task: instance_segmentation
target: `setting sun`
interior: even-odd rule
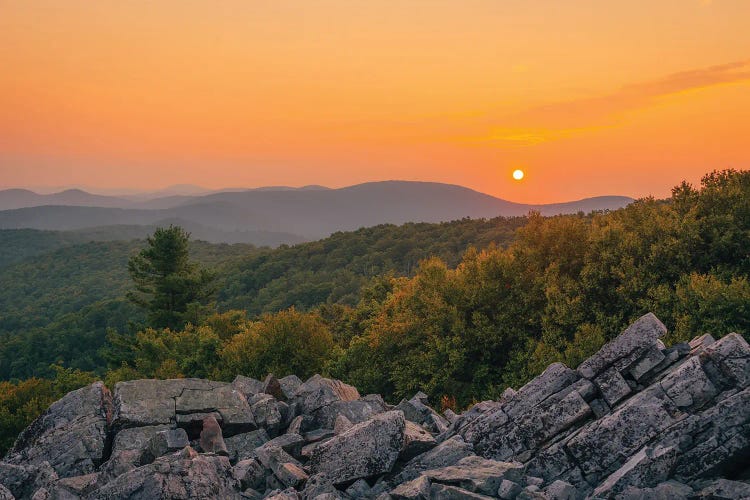
[[[515,180],[519,181],[523,179],[524,177],[524,172],[521,170],[519,169],[515,169],[517,170],[514,170],[512,175]]]

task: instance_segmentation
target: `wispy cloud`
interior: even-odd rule
[[[614,125],[620,117],[630,112],[645,108],[652,105],[660,99],[682,93],[719,85],[750,80],[750,59],[710,67],[674,73],[659,79],[631,84],[623,87],[609,94],[553,103],[537,107],[518,113],[496,119],[497,126],[493,127],[484,135],[474,140],[493,142],[507,146],[530,146]]]

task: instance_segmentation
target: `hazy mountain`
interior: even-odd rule
[[[535,205],[514,203],[456,185],[424,182],[387,181],[362,184],[339,189],[313,188],[281,189],[262,189],[217,193],[200,196],[172,196],[126,206],[139,208],[115,208],[118,198],[104,197],[99,207],[69,206],[43,206],[0,211],[0,228],[27,228],[61,230],[71,230],[103,226],[126,225],[149,226],[177,220],[197,228],[210,228],[209,241],[225,241],[226,233],[268,232],[285,234],[280,240],[290,243],[304,239],[316,239],[332,233],[385,223],[424,222],[441,222],[469,217],[474,218],[525,215],[531,210],[538,210],[545,215],[620,208],[631,202],[631,198],[615,196],[590,198],[566,203]],[[82,205],[85,199],[98,200],[81,196],[76,205]],[[243,238],[230,241],[256,242]],[[195,229],[196,238],[204,229]],[[61,202],[57,205],[73,205]]]
[[[71,189],[51,194],[38,194],[32,191],[24,189],[9,189],[0,191],[0,210],[4,210],[39,206],[50,205],[81,206],[106,207],[121,207],[128,206],[132,204],[129,200],[119,197],[98,195],[89,193],[79,189]]]

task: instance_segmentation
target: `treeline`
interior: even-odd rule
[[[239,373],[251,376],[322,373],[352,382],[363,392],[379,392],[392,402],[422,389],[443,404],[462,408],[474,401],[497,397],[506,386],[519,386],[555,360],[575,366],[640,315],[651,310],[669,326],[668,345],[706,332],[718,337],[733,331],[750,336],[750,172],[726,171],[706,175],[698,188],[682,183],[667,200],[644,199],[616,212],[546,218],[533,214],[524,221],[479,221],[480,227],[518,224],[511,243],[493,246],[493,239],[502,241],[507,229],[486,238],[484,248],[457,249],[438,237],[438,228],[428,228],[436,237],[434,246],[447,249],[444,255],[423,259],[414,267],[402,250],[390,252],[400,237],[380,246],[384,228],[362,230],[348,240],[344,233],[311,245],[276,250],[283,263],[274,268],[273,253],[260,253],[242,260],[227,277],[219,301],[237,309],[208,315],[200,321],[177,329],[145,328],[135,333],[111,333],[103,354],[107,361],[106,382],[145,377],[204,377],[229,380]],[[304,283],[289,279],[291,270],[305,271],[305,261],[310,272],[328,274],[334,285],[342,270],[356,272],[356,292],[335,294],[335,286],[317,294],[312,289],[291,300],[279,289],[276,302],[255,299],[273,283],[289,283],[291,297]],[[14,402],[0,405],[0,434],[17,431],[19,407]],[[425,234],[416,231],[420,225],[407,225],[414,233],[415,246],[428,250]],[[459,221],[442,229],[472,228],[472,221]],[[382,266],[378,273],[365,271],[369,262]],[[344,244],[363,237],[361,246]],[[6,383],[5,390],[14,394],[14,385]],[[244,299],[230,302],[233,292]],[[269,310],[259,316],[245,312]]]
[[[128,259],[147,245],[143,240],[75,243],[80,235],[32,230],[0,231],[0,246],[32,249],[24,260],[0,268],[0,373],[0,380],[23,379],[34,376],[52,377],[51,364],[60,362],[68,367],[103,374],[107,366],[101,354],[108,330],[133,333],[145,324],[145,314],[126,299],[125,294],[132,287],[127,268]],[[321,241],[271,249],[239,244],[212,244],[200,241],[190,242],[190,258],[216,273],[216,305],[219,310],[242,309],[252,318],[264,312],[278,311],[292,306],[305,310],[323,303],[357,304],[360,289],[372,276],[388,273],[398,276],[413,275],[420,260],[436,254],[454,266],[470,244],[484,248],[491,243],[506,244],[512,239],[516,229],[524,223],[524,218],[499,218],[490,220],[463,220],[440,224],[383,225],[352,232],[337,233]],[[50,251],[42,253],[45,244],[50,245]]]

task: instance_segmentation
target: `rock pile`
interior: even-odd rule
[[[361,396],[355,387],[317,375],[304,382],[294,376],[261,381],[239,376],[230,384],[196,379],[130,381],[117,384],[111,393],[101,382],[67,394],[23,432],[0,466],[0,498],[67,499],[300,499],[483,499],[678,498],[750,498],[750,347],[740,335],[730,334],[717,341],[707,334],[688,343],[665,348],[659,339],[666,330],[656,317],[648,313],[574,370],[557,363],[517,391],[507,390],[498,401],[481,402],[460,415],[435,412],[422,392],[392,407],[375,395]]]

